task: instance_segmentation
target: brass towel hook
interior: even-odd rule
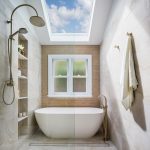
[[[120,46],[119,45],[116,45],[113,47],[117,49],[120,50]]]
[[[127,32],[127,36],[132,36],[132,33]]]

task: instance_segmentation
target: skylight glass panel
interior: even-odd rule
[[[48,16],[50,21],[50,25],[51,33],[89,33],[90,31],[91,22],[94,3],[94,0],[46,0],[46,1],[48,8]]]

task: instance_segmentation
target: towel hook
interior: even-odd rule
[[[113,47],[117,49],[120,50],[120,49],[119,45],[116,45]]]
[[[132,36],[132,33],[127,32],[127,36]]]

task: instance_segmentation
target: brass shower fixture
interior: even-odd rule
[[[13,80],[12,71],[12,45],[13,37],[17,34],[19,33],[24,34],[28,32],[26,28],[21,28],[17,31],[13,33],[13,16],[16,10],[21,7],[28,7],[32,8],[35,12],[36,14],[35,16],[31,16],[30,19],[29,18],[31,24],[35,26],[42,27],[45,25],[45,22],[42,17],[39,16],[37,10],[32,6],[28,4],[23,4],[18,6],[12,11],[11,15],[10,20],[7,20],[7,23],[10,24],[10,34],[8,40],[8,49],[7,47],[8,52],[9,66],[9,74],[10,72],[9,80],[6,80],[4,84],[3,91],[3,96],[2,94],[3,101],[6,105],[10,105],[14,102],[15,98],[14,82]],[[7,86],[12,87],[13,93],[13,97],[11,102],[10,103],[6,102],[5,98],[4,94],[5,96],[5,91]]]

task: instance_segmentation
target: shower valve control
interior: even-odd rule
[[[14,85],[14,81],[13,80],[9,80],[7,81],[6,82],[7,86],[13,86]]]

